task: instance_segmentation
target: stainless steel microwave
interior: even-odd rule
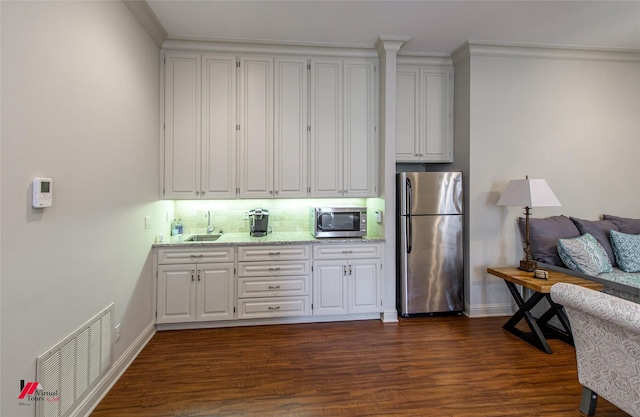
[[[367,207],[312,207],[310,211],[310,228],[311,232],[314,236],[319,238],[330,237],[362,237],[367,235]]]

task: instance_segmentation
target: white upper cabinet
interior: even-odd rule
[[[438,67],[404,66],[399,65],[397,69],[396,102],[396,162],[453,162],[453,69],[449,67],[444,68]]]
[[[203,55],[202,61],[202,141],[201,198],[234,198],[236,194],[236,94],[236,57],[232,55]]]
[[[273,59],[261,57],[240,57],[240,119],[238,165],[240,182],[239,187],[239,194],[241,198],[267,198],[272,196],[273,192]]]
[[[375,125],[375,64],[371,61],[344,60],[344,103],[343,184],[345,197],[369,197],[376,196],[377,149],[374,131]]]
[[[164,197],[176,199],[229,198],[235,197],[236,191],[235,161],[236,155],[235,141],[236,133],[235,123],[236,117],[236,57],[227,55],[203,55],[195,53],[180,53],[172,52],[166,54],[165,65],[165,159]]]
[[[342,183],[342,114],[342,60],[311,60],[311,177],[312,181],[311,190],[311,197],[327,197],[340,196],[343,190]]]
[[[294,56],[246,55],[164,51],[164,199],[187,199],[369,197],[377,197],[376,81],[375,59],[313,58]]]
[[[307,132],[308,120],[308,81],[307,58],[275,58],[275,107],[274,130],[274,197],[281,198],[307,198],[308,176],[308,136]]]
[[[165,111],[165,163],[164,194],[165,198],[199,198],[200,186],[201,142],[200,138],[201,126],[201,58],[199,54],[176,53],[166,54],[165,67],[164,107]]]
[[[376,143],[374,131],[375,125],[375,65],[373,60],[341,59],[311,59],[311,66],[311,196],[316,198],[331,197],[371,197],[376,195]]]
[[[307,196],[307,155],[307,60],[303,58],[266,58],[242,57],[240,61],[241,108],[239,166],[240,183],[239,198],[303,198]]]

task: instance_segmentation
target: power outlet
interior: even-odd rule
[[[145,216],[144,219],[145,229],[150,229],[151,227],[151,216]]]
[[[115,342],[117,342],[120,340],[121,332],[121,323],[118,323],[115,327]]]

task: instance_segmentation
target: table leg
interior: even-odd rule
[[[504,329],[551,355],[552,351],[542,331],[538,325],[536,318],[531,313],[532,308],[540,301],[545,298],[545,294],[535,292],[526,302],[521,296],[514,283],[505,280],[507,286],[519,308],[514,314],[503,326]],[[524,332],[514,326],[524,318],[532,332]]]
[[[556,303],[551,299],[550,294],[545,294],[545,297],[551,306],[537,321],[540,327],[548,330],[545,333],[547,337],[551,337],[560,339],[573,346],[574,344],[569,320],[562,305]],[[562,327],[562,330],[548,324],[548,322],[555,316],[557,317]]]

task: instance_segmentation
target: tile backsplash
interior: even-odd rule
[[[378,209],[378,205],[384,205],[383,200],[379,199],[335,199],[290,199],[240,200],[222,200],[190,201],[174,200],[174,213],[175,219],[181,219],[184,228],[183,233],[188,234],[195,234],[206,233],[207,223],[207,212],[211,212],[211,223],[217,233],[221,230],[227,233],[249,233],[249,220],[245,218],[247,212],[258,207],[269,210],[269,227],[276,232],[309,232],[309,208],[316,206],[367,206],[370,220],[369,224],[368,235],[375,236],[381,236],[382,226],[375,223],[375,217],[373,211]]]

